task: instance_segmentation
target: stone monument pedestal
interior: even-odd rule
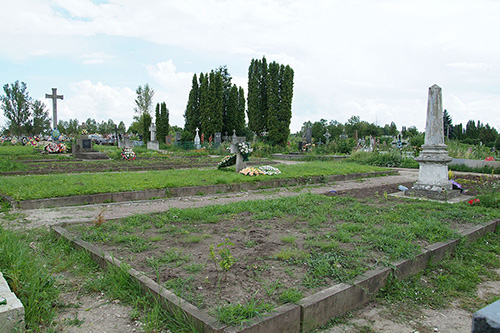
[[[159,150],[159,142],[157,141],[148,141],[147,144],[147,149],[155,150]]]
[[[441,89],[437,84],[429,88],[425,141],[420,156],[414,159],[419,163],[419,174],[418,179],[412,188],[404,193],[408,195],[438,200],[446,200],[454,198],[460,195],[460,191],[453,189],[448,177],[448,164],[453,159],[449,157],[446,144],[444,142],[443,119]]]
[[[72,148],[72,153],[75,158],[88,159],[92,160],[99,159],[109,159],[108,154],[103,153],[93,150],[92,145],[92,140],[86,135],[82,135],[77,138],[75,143]]]

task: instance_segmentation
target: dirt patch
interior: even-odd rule
[[[348,282],[363,272],[395,259],[409,256],[430,243],[422,237],[413,240],[414,245],[374,245],[378,240],[365,241],[368,221],[374,220],[376,215],[399,209],[400,213],[388,216],[398,220],[405,210],[416,203],[387,197],[384,193],[398,191],[394,184],[385,184],[370,188],[331,192],[327,194],[339,197],[325,200],[303,196],[296,197],[295,213],[290,213],[290,207],[282,208],[278,202],[259,212],[228,212],[220,219],[214,218],[209,211],[193,213],[193,217],[177,216],[175,211],[159,215],[145,216],[116,223],[109,222],[100,227],[72,225],[68,228],[73,232],[81,232],[87,241],[98,242],[101,248],[134,267],[199,308],[213,312],[216,307],[231,304],[243,304],[252,299],[277,306],[312,294],[328,286],[341,282]],[[473,225],[465,219],[461,221],[441,221],[462,230]],[[307,214],[309,204],[315,206],[332,206],[321,216],[314,210]],[[422,208],[427,216],[432,215],[432,207],[428,205]],[[195,214],[206,214],[201,220]],[[403,251],[396,255],[392,251]],[[312,200],[304,205],[304,200]],[[390,236],[385,242],[391,242]]]

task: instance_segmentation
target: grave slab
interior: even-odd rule
[[[4,278],[2,273],[0,271],[0,302],[4,303],[4,298],[6,303],[6,304],[0,304],[0,332],[9,332],[24,331],[25,323],[24,319],[25,313],[23,304],[21,302],[14,293],[10,290],[9,286]]]

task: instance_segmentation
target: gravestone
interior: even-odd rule
[[[453,159],[448,156],[447,147],[444,141],[442,98],[442,91],[439,86],[435,85],[429,88],[426,124],[425,139],[420,156],[414,159],[419,163],[419,175],[417,181],[410,190],[406,191],[404,194],[438,200],[447,200],[459,195],[460,191],[453,190],[452,185],[448,179],[448,163]]]
[[[354,132],[353,137],[355,141],[358,141],[358,130],[354,130]]]
[[[199,130],[200,129],[196,128],[196,134],[194,139],[194,143],[195,149],[200,149],[201,147],[199,134]]]
[[[214,136],[214,143],[216,147],[219,146],[220,146],[221,142],[221,134],[220,132],[216,132]]]
[[[312,141],[312,129],[310,126],[308,129],[307,127],[305,138],[305,142],[306,144],[310,144]]]
[[[181,132],[176,132],[175,141],[177,142],[181,141]]]
[[[173,139],[172,135],[167,135],[165,139],[166,140],[166,144],[169,145],[173,144],[172,143],[172,139]]]
[[[88,159],[109,159],[108,154],[103,153],[93,150],[92,139],[86,135],[81,135],[77,138],[75,143],[72,148],[72,153],[75,158]]]
[[[151,140],[147,142],[147,149],[155,150],[159,150],[159,143],[156,139],[156,127],[154,123],[151,123],[150,127],[149,128]]]
[[[246,163],[243,161],[243,157],[240,152],[238,148],[238,144],[241,143],[245,143],[246,138],[244,137],[237,137],[234,129],[230,148],[231,153],[236,154],[236,162],[235,169],[236,167],[236,172],[238,172],[246,167]]]

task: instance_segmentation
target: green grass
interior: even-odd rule
[[[215,315],[217,319],[223,323],[230,325],[239,326],[243,324],[250,319],[256,317],[260,316],[267,312],[271,311],[273,308],[272,304],[263,302],[255,299],[256,298],[252,298],[243,304],[239,303],[235,304],[229,304],[217,307],[215,310]]]
[[[379,171],[386,169],[352,163],[328,162],[309,162],[303,164],[287,165],[279,166],[283,174],[270,176],[248,177],[235,172],[230,167],[226,170],[206,169],[191,169],[138,172],[73,174],[41,175],[11,176],[1,177],[0,186],[0,193],[10,196],[17,200],[37,199],[77,195],[155,189],[233,183],[254,182],[263,180],[321,176]]]
[[[125,266],[121,268],[112,267],[107,271],[102,271],[93,261],[87,252],[77,250],[67,241],[58,239],[47,230],[38,229],[14,232],[0,227],[0,265],[3,274],[11,289],[19,297],[25,309],[26,332],[55,332],[60,330],[60,324],[56,320],[56,314],[62,308],[73,305],[62,303],[59,298],[60,291],[75,289],[82,293],[104,292],[110,299],[118,299],[122,302],[133,307],[132,313],[136,319],[144,323],[144,330],[151,332],[159,331],[186,332],[197,332],[196,328],[192,325],[182,312],[169,313],[164,311],[158,303],[143,295],[140,285],[130,277]],[[78,320],[64,323],[67,325],[78,324]],[[57,277],[64,273],[65,279]],[[71,282],[71,276],[76,280]]]
[[[469,311],[474,312],[485,306],[485,305],[498,299],[498,295],[491,295],[494,299],[481,300],[477,298],[476,293],[478,284],[485,280],[498,280],[499,276],[494,270],[500,268],[500,235],[498,231],[495,233],[491,233],[472,243],[460,243],[455,252],[436,265],[432,265],[420,273],[406,280],[397,280],[392,278],[377,297],[378,301],[391,307],[395,310],[400,310],[404,312],[411,310],[419,313],[419,307],[442,308],[449,305],[452,300],[459,300],[459,305]]]

